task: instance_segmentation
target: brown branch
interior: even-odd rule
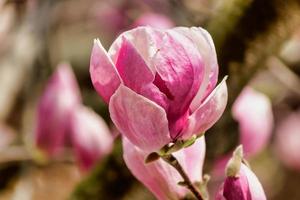
[[[187,187],[195,196],[198,200],[203,200],[203,199],[199,191],[193,184],[182,167],[178,161],[172,154],[170,154],[162,156],[162,159],[176,169],[183,179],[184,181],[184,183]]]

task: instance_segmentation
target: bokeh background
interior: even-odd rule
[[[130,0],[0,0],[0,200],[77,199],[106,199],[115,200],[154,199],[151,193],[130,174],[123,161],[120,139],[116,139],[112,153],[99,161],[98,165],[88,172],[82,173],[78,168],[71,153],[45,162],[40,160],[33,141],[37,102],[48,79],[60,62],[70,63],[76,75],[83,97],[84,104],[94,109],[112,128],[107,107],[94,90],[89,77],[89,61],[94,38],[99,38],[106,49],[120,33],[140,25],[147,25],[164,28],[175,26],[202,26],[210,32],[215,43],[220,70],[219,80],[228,74],[228,83],[229,99],[227,109],[218,123],[206,133],[207,151],[204,173],[211,174],[216,160],[229,153],[238,145],[240,140],[239,125],[232,117],[231,108],[236,99],[245,86],[249,86],[266,95],[271,101],[274,120],[272,132],[263,149],[249,160],[250,165],[262,184],[269,200],[280,200],[285,199],[296,200],[300,199],[300,72],[300,2],[295,0]],[[209,187],[212,192],[220,182],[212,177]],[[282,126],[291,115],[296,117],[288,125]],[[249,106],[255,106],[255,102],[250,102]],[[291,132],[289,137],[285,136],[286,132]],[[284,151],[284,155],[277,153]]]

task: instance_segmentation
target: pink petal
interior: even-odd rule
[[[204,65],[202,58],[194,43],[189,39],[183,35],[173,30],[168,30],[165,34],[158,50],[153,59],[154,66],[155,66],[159,82],[154,82],[168,97],[170,101],[170,105],[167,112],[170,125],[169,123],[172,138],[176,138],[182,129],[183,127],[176,124],[179,120],[179,124],[186,124],[181,120],[185,121],[187,118],[186,114],[190,104],[197,92],[203,79],[204,71],[203,69]],[[180,118],[184,117],[184,119]]]
[[[140,149],[129,142],[126,137],[123,137],[123,157],[125,162],[127,166],[135,177],[141,182],[155,195],[157,199],[162,200],[170,199],[171,200],[176,200],[183,196],[187,192],[185,188],[176,184],[182,180],[180,176],[176,170],[161,159],[151,163],[146,164],[145,160],[148,154]]]
[[[55,72],[52,76],[48,82],[43,94],[39,101],[37,111],[37,125],[35,133],[35,138],[37,146],[48,153],[49,155],[53,155],[59,153],[63,148],[66,141],[65,140],[69,135],[70,118],[74,110],[80,105],[81,101],[80,92],[76,82],[76,79],[72,71],[70,66],[65,64],[60,64]]]
[[[188,191],[183,187],[176,184],[183,179],[181,177],[176,170],[164,161],[160,159],[154,162],[146,164],[145,160],[148,154],[132,144],[124,137],[123,140],[123,149],[124,153],[123,156],[126,164],[135,177],[145,185],[157,198],[162,200],[171,199],[178,200],[176,199],[181,199],[186,195]],[[191,146],[174,153],[174,155],[182,166],[184,170],[192,181],[198,181],[198,182],[202,180],[202,170],[205,153],[205,142],[204,137],[199,139]]]
[[[198,135],[204,132],[214,125],[215,122],[220,118],[224,111],[227,103],[228,94],[227,93],[227,88],[225,79],[223,79],[223,80],[214,90],[205,100],[199,108],[189,117],[188,122],[189,123],[187,129],[183,131],[184,133],[182,137],[183,139],[187,139],[189,138],[194,134],[198,134]]]
[[[92,82],[96,90],[106,103],[108,103],[110,98],[120,84],[120,79],[114,65],[111,60],[107,53],[101,44],[99,40],[95,40],[94,44],[90,61],[90,73]]]
[[[185,148],[181,150],[174,153],[174,156],[181,161],[181,164],[187,173],[192,182],[201,181],[202,179],[203,173],[202,175],[203,170],[203,166],[205,157],[206,147],[205,140],[205,136],[198,138],[194,144],[187,148]]]
[[[117,69],[120,76],[125,86],[153,101],[164,108],[167,108],[167,100],[164,94],[152,83],[154,79],[154,75],[153,74],[146,64],[143,59],[139,54],[131,43],[124,36],[122,44],[119,50],[118,58],[116,64]]]
[[[238,177],[227,177],[224,183],[223,190],[223,195],[226,199],[235,200],[252,200],[251,195],[249,188],[248,181],[246,176],[244,173],[240,173]]]
[[[218,74],[218,66],[216,53],[212,38],[209,33],[205,30],[199,27],[193,27],[189,28],[183,27],[178,27],[174,29],[180,33],[192,40],[195,44],[203,59],[204,65],[203,69],[204,71],[204,77],[200,87],[196,95],[191,104],[190,108],[193,113],[200,105],[203,101],[212,91],[215,87],[217,82]]]
[[[163,36],[163,32],[159,30],[150,28],[151,27],[138,27],[123,33],[114,41],[109,49],[108,53],[114,63],[116,63],[121,45],[122,47],[123,38],[125,38],[130,41],[133,46],[143,59],[147,65],[151,70],[154,74],[155,70],[154,68],[151,64],[151,60],[158,50],[158,47],[159,43]]]
[[[76,110],[73,116],[71,125],[72,129],[72,142],[74,146],[74,150],[78,160],[80,166],[83,170],[87,170],[94,166],[96,163],[112,150],[113,138],[108,127],[104,121],[101,117],[91,110],[85,107],[81,107]]]
[[[159,106],[150,100],[136,93],[125,86],[121,84],[120,86],[112,97],[109,106],[110,115],[112,120],[121,133],[125,136],[134,144],[142,149],[146,151],[157,151],[171,140],[169,135],[168,124],[167,118],[164,109]]]
[[[252,156],[256,154],[264,148],[268,143],[272,132],[273,124],[273,119],[272,106],[270,101],[265,95],[254,90],[248,87],[246,87],[242,92],[235,102],[232,109],[232,114],[235,119],[239,122],[240,142],[243,146],[246,157]]]
[[[260,182],[256,176],[246,165],[242,164],[241,167],[240,174],[244,174],[247,178],[249,187],[249,189],[251,196],[251,200],[265,200],[267,199],[263,188]]]

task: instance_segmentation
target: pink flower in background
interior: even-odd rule
[[[166,16],[161,14],[151,13],[147,13],[143,14],[138,18],[134,21],[133,26],[133,27],[144,26],[150,26],[154,28],[156,28],[165,29],[174,27],[175,24],[174,23],[171,19]]]
[[[54,155],[58,153],[63,149],[65,142],[66,138],[69,137],[70,121],[72,115],[75,109],[79,106],[81,102],[81,98],[79,89],[76,80],[75,76],[70,66],[66,64],[60,64],[57,69],[48,82],[42,96],[41,97],[38,104],[36,121],[37,119],[37,125],[35,135],[35,141],[38,147],[44,151],[49,155]]]
[[[129,139],[131,143],[146,151],[155,151],[172,141],[179,139],[188,139],[195,134],[199,135],[208,129],[219,119],[225,108],[227,101],[227,89],[225,81],[221,82],[219,86],[215,87],[217,82],[218,68],[215,50],[211,37],[204,29],[194,27],[190,28],[179,27],[167,30],[161,30],[148,27],[139,27],[126,32],[119,36],[106,53],[99,40],[95,41],[91,57],[90,69],[91,79],[96,90],[109,105],[110,114],[113,121],[121,133]]]
[[[186,188],[177,184],[178,182],[183,181],[180,175],[174,168],[164,161],[160,159],[154,162],[146,164],[145,160],[148,154],[132,144],[126,137],[123,137],[123,155],[125,162],[127,166],[136,178],[140,181],[155,195],[157,199],[164,200],[169,199],[173,199],[175,200],[183,198],[188,192]],[[176,152],[174,155],[182,166],[193,183],[202,181],[202,170],[205,154],[205,141],[203,136],[196,141],[194,145]]]
[[[243,155],[241,147],[238,147],[234,153],[232,157],[227,164],[226,171],[227,176],[224,182],[220,188],[216,196],[216,200],[266,200],[266,197],[263,188],[261,184],[255,175],[242,161]]]
[[[300,149],[300,111],[299,111],[292,113],[288,116],[282,121],[280,123],[276,131],[275,144],[274,146],[276,151],[275,151],[279,158],[283,163],[286,166],[292,169],[299,170],[300,170],[300,153],[299,155]]]
[[[72,121],[72,141],[74,150],[78,160],[80,166],[83,170],[87,170],[94,166],[97,162],[106,155],[111,152],[113,143],[113,138],[108,127],[102,118],[93,111],[83,106],[76,110],[73,116]]]
[[[233,117],[237,120],[239,124],[240,144],[242,144],[244,149],[245,157],[250,157],[260,152],[264,148],[265,148],[269,141],[271,136],[274,123],[273,120],[272,105],[268,97],[261,93],[256,91],[250,87],[246,87],[238,97],[233,105],[232,112]]]
[[[37,126],[35,135],[36,145],[48,155],[46,156],[54,157],[63,151],[66,146],[71,146],[78,161],[78,163],[81,169],[86,171],[92,167],[102,158],[112,150],[113,139],[109,129],[102,118],[90,109],[89,109],[82,105],[80,93],[75,76],[70,66],[66,64],[62,64],[57,67],[56,71],[52,76],[48,82],[38,105],[37,116]]]

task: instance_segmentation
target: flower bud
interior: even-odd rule
[[[232,157],[227,164],[226,171],[227,176],[224,182],[220,188],[216,196],[216,200],[267,200],[263,189],[259,181],[253,172],[243,163],[242,150],[241,145],[234,152]]]
[[[190,28],[180,27],[166,30],[147,27],[139,27],[126,32],[119,36],[106,53],[99,40],[95,41],[91,56],[90,69],[91,78],[94,86],[97,91],[109,105],[109,109],[112,120],[121,133],[142,150],[150,152],[157,151],[165,145],[176,140],[187,140],[196,135],[200,135],[208,129],[219,119],[225,108],[227,101],[227,88],[224,80],[216,87],[218,72],[218,67],[215,49],[210,35],[203,29],[194,27]]]
[[[75,76],[72,71],[70,66],[66,64],[60,64],[57,69],[48,82],[44,91],[39,101],[37,109],[37,114],[36,118],[37,124],[35,132],[35,141],[37,146],[44,151],[50,156],[56,155],[58,153],[63,149],[66,140],[69,136],[70,126],[70,120],[73,113],[76,108],[80,105],[81,101],[80,92],[78,86],[76,82]]]

